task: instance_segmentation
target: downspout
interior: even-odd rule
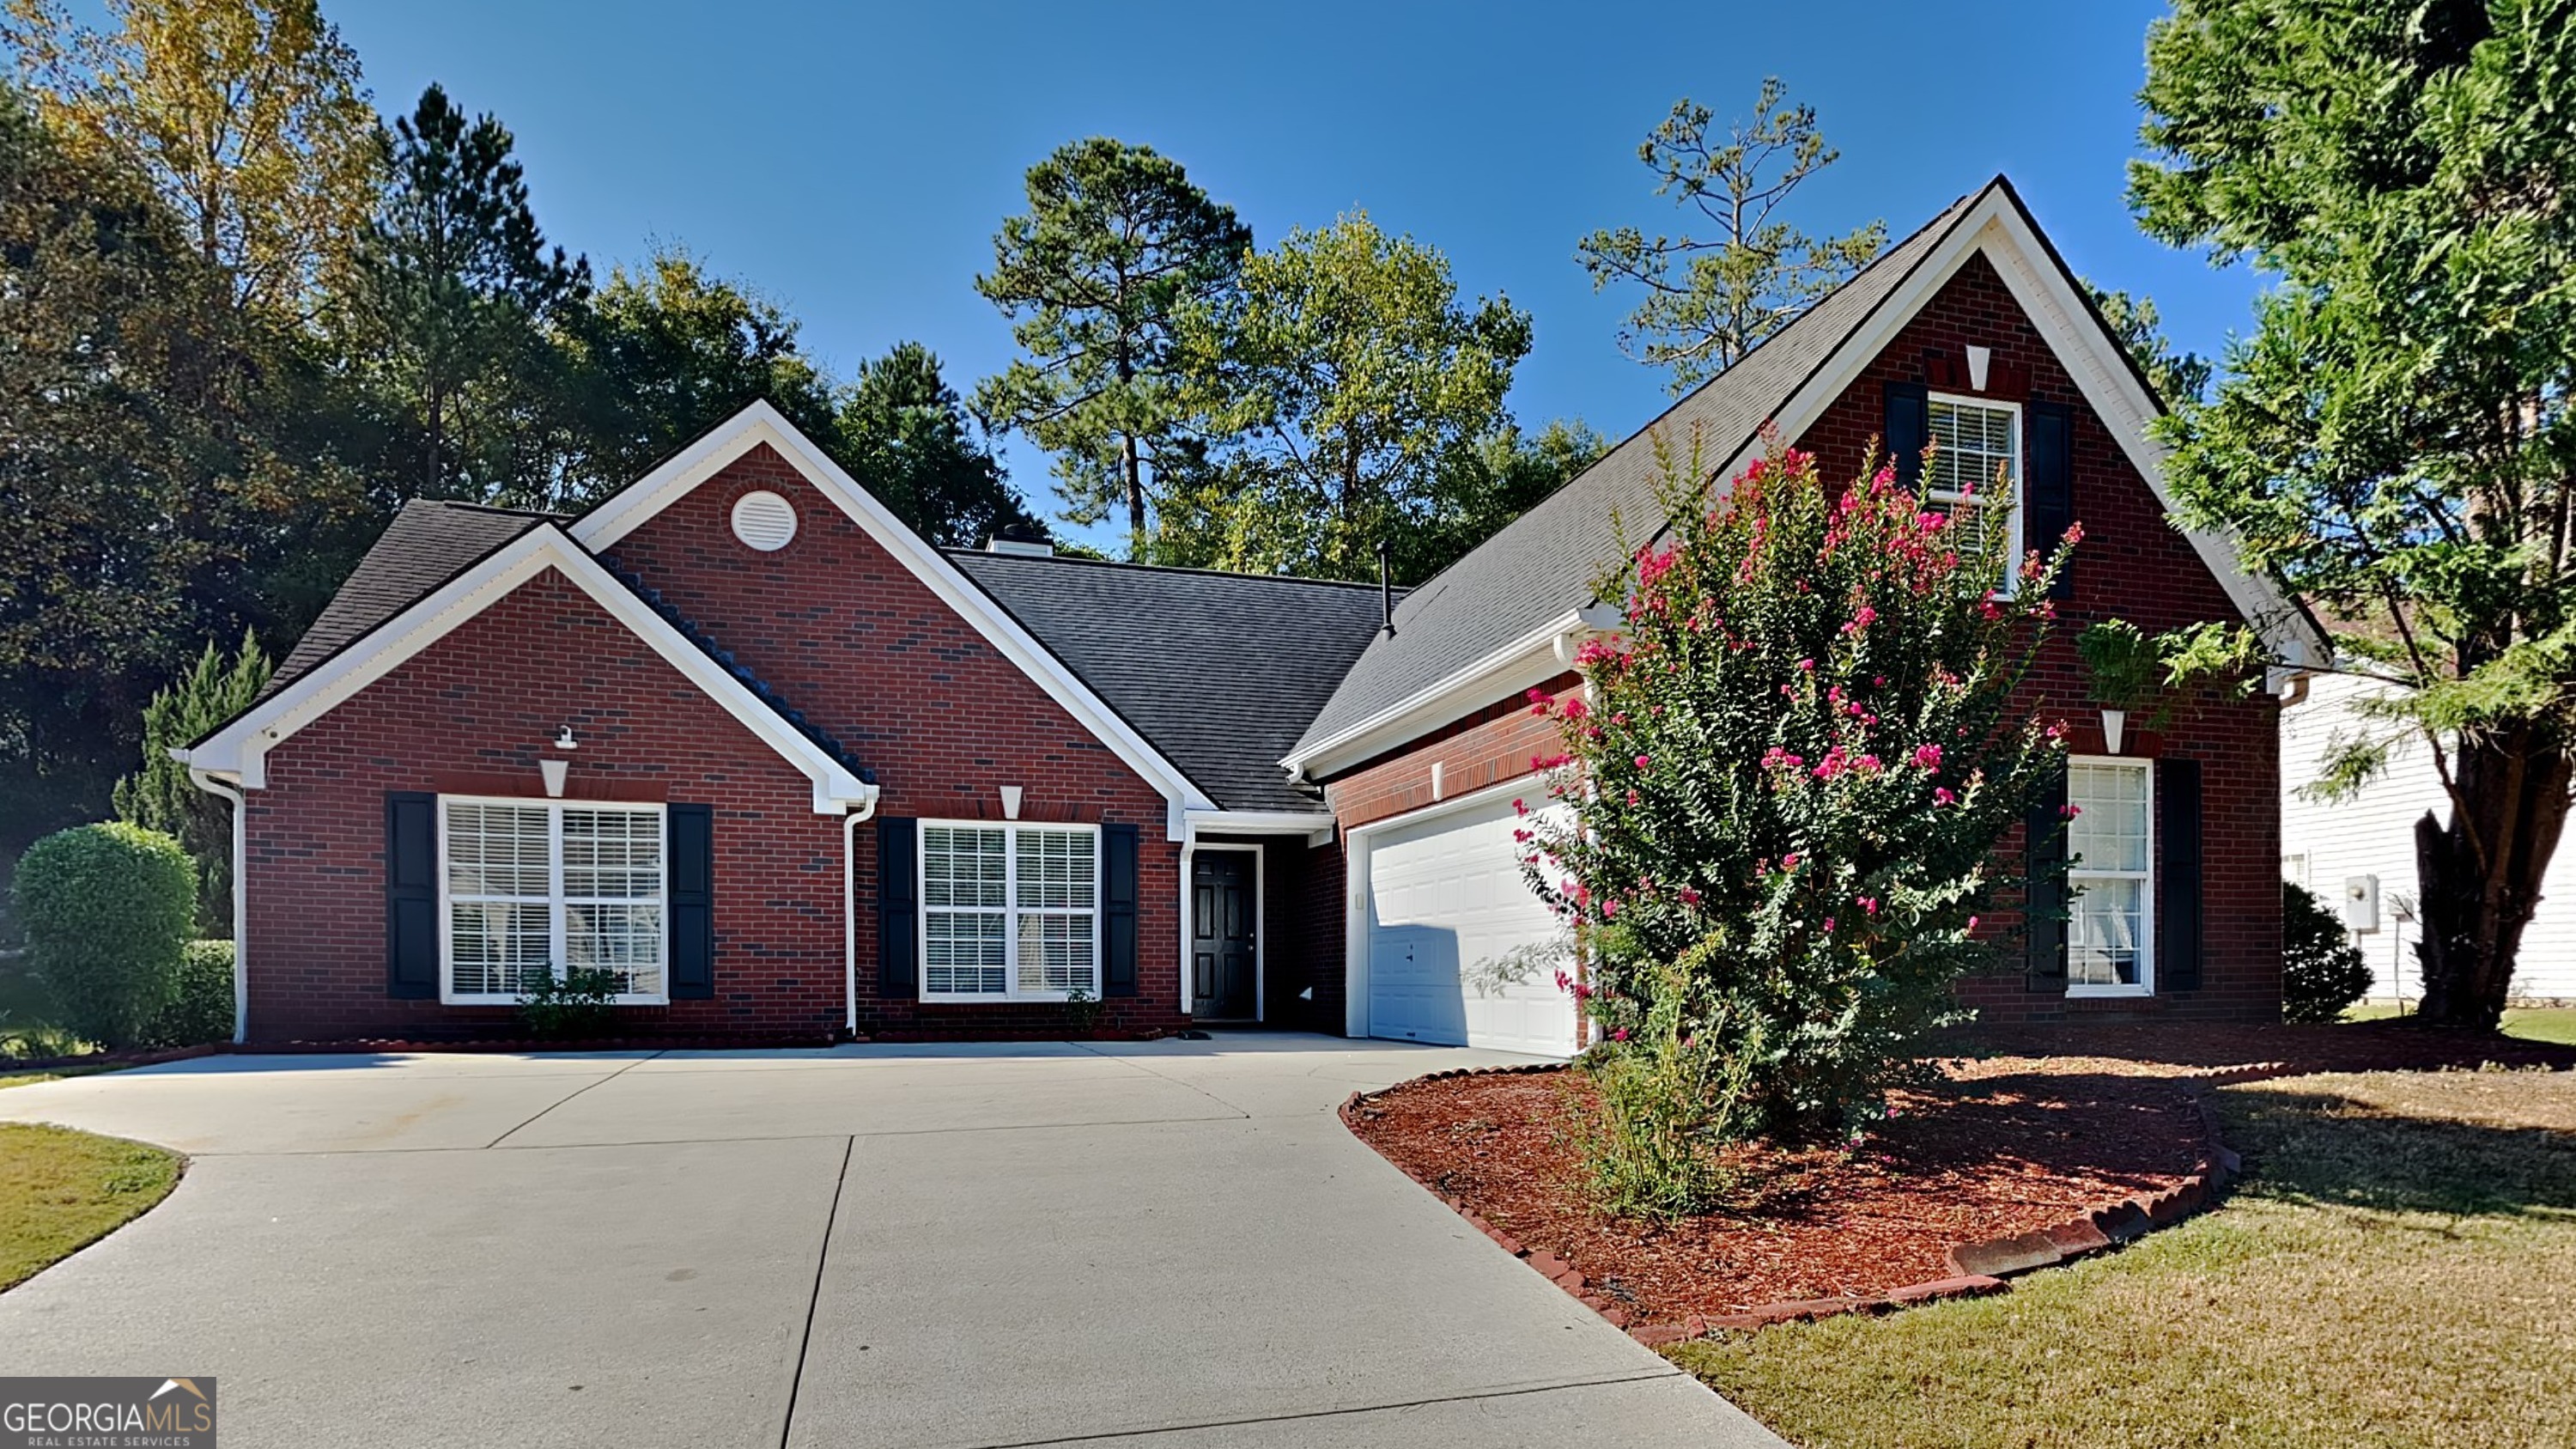
[[[204,791],[231,801],[232,877],[231,882],[234,959],[234,988],[235,1024],[232,1040],[236,1045],[246,1041],[248,1000],[246,953],[246,800],[241,791],[218,780],[202,768],[188,765],[191,781]],[[185,764],[186,752],[173,749],[171,758]]]
[[[858,825],[872,819],[877,809],[880,792],[871,788],[858,809],[844,816],[845,1031],[855,1038],[857,1020],[856,997],[856,930],[855,833]]]

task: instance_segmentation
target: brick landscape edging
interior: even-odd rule
[[[2241,1170],[2241,1157],[2221,1141],[2218,1115],[2202,1089],[2279,1074],[2280,1064],[2268,1064],[2205,1072],[2183,1080],[2203,1129],[2195,1168],[2174,1187],[2100,1206],[2034,1232],[1949,1247],[1946,1256],[1953,1275],[1863,1296],[1775,1302],[1723,1315],[1691,1315],[1679,1322],[1638,1323],[1627,1309],[1595,1290],[1584,1273],[1551,1251],[1533,1250],[1478,1215],[1461,1196],[1442,1193],[1426,1175],[1389,1160],[1486,1236],[1646,1347],[1659,1347],[1727,1329],[1753,1330],[1775,1323],[1818,1319],[1850,1313],[1878,1313],[1926,1302],[2008,1291],[2015,1276],[2121,1246],[2212,1204]],[[1355,1118],[1369,1101],[1419,1083],[1483,1075],[1529,1075],[1563,1071],[1553,1063],[1452,1069],[1429,1074],[1373,1092],[1354,1092],[1337,1109],[1344,1126],[1365,1143]]]

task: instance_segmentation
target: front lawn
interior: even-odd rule
[[[1804,1449],[1987,1445],[2146,1449],[2218,1444],[2442,1446],[2447,1449],[2576,1443],[2576,1322],[2566,1307],[2576,1292],[2576,1072],[2492,1071],[2303,1076],[2229,1088],[2217,1093],[2229,1140],[2246,1154],[2247,1177],[2222,1207],[2115,1253],[2023,1277],[2010,1295],[1932,1305],[1881,1318],[1841,1318],[1677,1345],[1669,1355]]]
[[[2501,1028],[2504,1035],[2526,1040],[2576,1046],[2576,1007],[2509,1008],[2503,1016]],[[2390,1003],[2369,1003],[2349,1009],[2345,1019],[2356,1022],[2392,1019],[2404,1014],[2405,1009]]]
[[[161,1201],[174,1188],[184,1164],[179,1155],[154,1146],[47,1125],[0,1123],[0,1291],[14,1287],[53,1263],[103,1237]]]

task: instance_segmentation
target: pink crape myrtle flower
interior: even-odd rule
[[[1916,767],[1929,771],[1937,771],[1942,765],[1942,748],[1936,744],[1927,744],[1917,746],[1912,755],[1912,762]]]

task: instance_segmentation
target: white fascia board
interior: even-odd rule
[[[1303,835],[1313,844],[1329,843],[1337,824],[1332,816],[1306,812],[1216,809],[1187,811],[1185,817],[1186,831],[1191,838],[1208,833]]]
[[[1330,738],[1287,756],[1281,764],[1292,775],[1325,773],[1380,754],[1566,671],[1572,665],[1558,655],[1555,642],[1561,638],[1616,632],[1626,621],[1618,608],[1597,604],[1571,610],[1443,679]]]
[[[764,401],[757,401],[570,525],[571,536],[586,548],[600,553],[759,444],[766,443],[914,576],[1173,805],[1170,838],[1180,839],[1179,810],[1218,808],[1212,800],[983,591]]]
[[[1985,255],[2167,513],[2176,508],[2165,481],[2166,451],[2148,431],[2160,409],[2059,268],[2010,197],[1995,186],[1954,225],[1948,237],[1797,392],[1775,417],[1781,437],[1798,438],[1831,406],[1972,256]],[[2175,525],[2248,623],[2287,661],[2298,666],[2323,662],[2322,646],[2297,610],[2268,582],[2243,569],[2232,537]],[[1732,477],[1760,455],[1758,441],[1730,459],[1721,476]]]
[[[532,529],[229,724],[189,752],[191,764],[252,789],[264,788],[266,752],[550,568],[561,573],[721,707],[812,781],[814,811],[832,815],[874,802],[878,791],[797,730],[627,588],[552,523]]]

